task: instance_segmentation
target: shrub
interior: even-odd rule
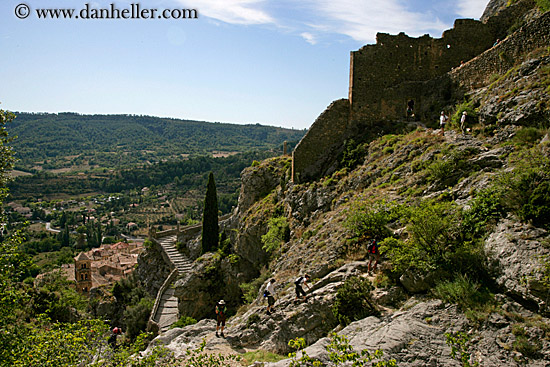
[[[250,304],[257,298],[259,290],[262,284],[270,277],[270,272],[263,270],[258,278],[255,279],[248,283],[241,283],[239,286],[243,293],[244,302]]]
[[[354,139],[350,139],[345,142],[344,150],[342,154],[341,165],[343,167],[350,169],[354,168],[359,162],[359,161],[365,154],[365,146],[356,143]]]
[[[196,324],[197,322],[197,320],[191,317],[187,316],[181,316],[175,323],[171,325],[171,328],[182,328],[186,326]]]
[[[391,231],[387,228],[387,224],[394,218],[398,208],[394,203],[386,203],[385,201],[371,202],[366,202],[362,201],[353,203],[347,214],[347,217],[344,223],[345,227],[352,232],[355,238],[359,239],[363,238],[368,239],[383,239],[391,235]]]
[[[467,160],[475,151],[468,149],[461,150],[451,149],[447,155],[443,159],[437,160],[427,167],[427,182],[439,182],[445,186],[450,186],[456,184],[461,177],[465,177],[472,171],[476,170],[476,166]]]
[[[333,314],[341,325],[347,325],[350,323],[372,315],[378,315],[379,313],[371,298],[371,291],[374,289],[369,280],[355,276],[347,279],[338,289],[336,296],[335,302],[332,308]]]
[[[451,117],[451,126],[454,128],[460,128],[460,122],[463,112],[467,112],[467,117],[466,121],[467,125],[472,126],[478,119],[478,113],[474,106],[473,101],[466,101],[456,106],[455,111]]]
[[[132,306],[127,306],[124,315],[124,320],[127,334],[130,340],[134,341],[137,336],[141,334],[141,332],[145,331],[153,306],[153,300],[148,297],[141,299],[138,304]]]
[[[282,243],[287,243],[290,239],[290,228],[286,217],[279,217],[271,218],[268,223],[268,232],[260,238],[263,244],[262,248],[268,253],[271,254],[277,251],[280,247]]]
[[[289,367],[310,367],[350,365],[360,367],[368,366],[385,367],[397,367],[396,361],[393,359],[386,361],[382,360],[383,354],[382,350],[377,350],[371,353],[367,350],[357,351],[350,345],[349,340],[345,337],[332,332],[330,342],[325,348],[328,354],[329,360],[329,364],[324,364],[320,361],[309,356],[304,349],[306,345],[304,338],[298,338],[290,340],[288,344],[291,348],[296,350],[296,352],[289,353],[289,357],[293,359],[290,362]],[[301,351],[301,355],[298,359],[298,351]]]
[[[470,280],[468,277],[462,275],[458,275],[454,280],[439,282],[433,290],[433,294],[444,301],[450,303],[456,303],[464,311],[478,308],[489,302],[491,298],[490,294],[485,290],[481,288],[480,284]]]
[[[543,135],[539,129],[532,127],[525,127],[518,130],[514,136],[514,140],[521,145],[532,145],[536,143],[541,139]]]
[[[523,221],[532,221],[534,225],[545,226],[550,225],[550,159],[538,151],[531,150],[519,156],[519,160],[516,165],[513,171],[504,173],[499,179],[498,184],[504,188],[503,203],[507,209],[519,216]]]
[[[502,193],[495,188],[489,188],[478,193],[470,202],[470,208],[463,212],[463,227],[465,231],[474,238],[482,237],[487,231],[491,225],[494,225],[499,219],[505,215],[505,210],[501,203],[502,197]]]

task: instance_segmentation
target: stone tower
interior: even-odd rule
[[[91,259],[82,251],[75,259],[75,278],[77,285],[77,291],[85,294],[89,293],[92,287],[92,278]]]

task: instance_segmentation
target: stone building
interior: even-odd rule
[[[107,244],[89,251],[80,253],[75,259],[74,270],[75,279],[78,291],[82,293],[88,294],[92,288],[112,285],[117,281],[130,274],[134,270],[139,254],[143,251],[143,246],[134,243],[130,244],[122,242],[113,245]]]
[[[81,293],[85,294],[89,293],[92,287],[92,269],[91,264],[92,260],[85,254],[87,253],[81,252],[75,259],[75,278],[77,286],[77,290]]]

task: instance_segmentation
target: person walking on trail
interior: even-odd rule
[[[466,125],[467,115],[467,111],[463,111],[460,122],[460,127],[463,135],[466,131]]]
[[[444,135],[444,132],[445,126],[448,120],[448,116],[446,115],[444,111],[441,111],[440,118],[440,124],[441,134]]]
[[[111,347],[112,348],[116,350],[117,348],[117,337],[122,334],[122,330],[120,328],[116,327],[112,329],[112,331],[110,336],[108,340],[108,343]]]
[[[215,309],[217,316],[216,337],[219,337],[218,331],[220,330],[221,332],[221,337],[225,337],[224,334],[224,330],[226,318],[226,315],[227,309],[225,305],[225,301],[223,299],[218,302]]]
[[[271,279],[268,283],[265,290],[265,295],[267,298],[268,304],[267,309],[267,313],[270,314],[273,312],[274,305],[275,301],[274,294],[275,296],[275,291],[274,287],[275,279]]]
[[[302,285],[306,286],[308,290],[310,289],[309,284],[308,286],[307,282],[310,278],[308,274],[306,274],[303,276],[298,277],[295,281],[296,301],[298,301],[300,297],[304,300],[305,300],[306,296],[306,292],[303,290]]]
[[[376,240],[377,239],[373,239],[369,245],[367,249],[369,257],[368,269],[368,273],[372,272],[371,271],[371,267],[372,267],[372,271],[376,271],[377,266],[379,262],[380,257],[379,246]],[[372,266],[373,260],[374,262],[374,266]]]

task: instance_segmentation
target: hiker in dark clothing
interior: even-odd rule
[[[379,262],[380,257],[379,246],[376,240],[377,239],[373,239],[369,245],[367,249],[369,256],[368,271],[370,274],[371,270],[371,266],[374,259],[374,265],[372,268],[373,271],[376,271],[376,268]]]
[[[296,290],[295,288],[296,294],[296,302],[300,297],[301,295],[303,301],[306,297],[306,292],[303,290],[302,285],[305,285],[308,289],[309,290],[310,288],[307,282],[310,278],[308,274],[303,275],[305,276],[301,276],[296,279],[295,282]]]
[[[117,349],[117,339],[118,335],[122,334],[122,330],[120,328],[116,327],[112,329],[112,331],[110,336],[108,340],[108,344],[114,349]]]
[[[225,325],[226,318],[226,314],[227,310],[225,305],[225,301],[223,299],[218,302],[215,309],[217,316],[216,337],[219,337],[218,331],[221,325],[221,337],[224,337],[224,332],[223,332]]]

